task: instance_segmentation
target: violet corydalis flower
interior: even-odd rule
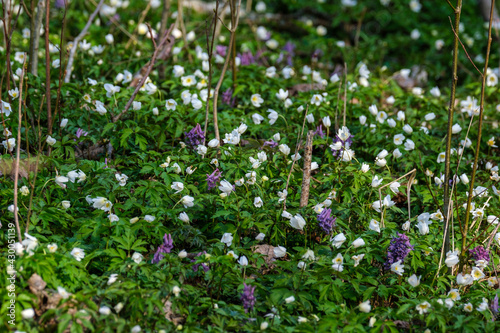
[[[255,304],[256,299],[254,295],[254,292],[256,287],[254,286],[248,285],[244,283],[244,288],[240,298],[243,304],[243,306],[245,310],[245,312],[248,312],[248,310],[252,310]]]
[[[224,92],[222,94],[222,103],[230,106],[234,106],[234,104],[235,98],[232,97],[233,93],[232,89],[230,88],[229,88]]]
[[[152,260],[152,263],[155,264],[159,262],[164,258],[164,254],[166,253],[170,253],[173,248],[173,242],[172,238],[170,234],[165,234],[163,238],[164,242],[158,248]]]
[[[331,216],[331,209],[323,209],[321,213],[317,215],[317,221],[320,223],[318,224],[326,234],[330,234],[330,233],[335,225],[336,217],[335,218]]]
[[[498,314],[499,310],[499,302],[498,293],[493,299],[490,306],[491,310],[494,315]]]
[[[187,143],[193,147],[197,147],[199,145],[203,144],[204,136],[204,134],[199,123],[196,126],[187,133],[186,132],[184,133],[187,139]]]
[[[78,128],[76,132],[76,137],[79,138],[83,135],[83,136],[87,136],[88,134],[89,133],[80,128]]]
[[[216,54],[217,54],[222,57],[226,56],[226,54],[227,46],[219,45],[217,45],[216,48]]]
[[[387,270],[390,269],[392,264],[398,261],[402,263],[409,253],[414,248],[410,243],[409,238],[404,234],[398,234],[398,237],[394,237],[391,241],[389,247],[388,246],[387,260],[385,264],[385,267]]]
[[[194,272],[197,272],[199,268],[200,264],[205,273],[209,271],[209,268],[207,264],[203,263],[199,264],[194,264],[192,268]],[[202,255],[206,254],[206,251],[202,251],[204,252],[199,252],[196,257],[200,257]],[[196,259],[192,259],[191,262],[195,262],[197,261]]]
[[[314,131],[313,135],[318,135],[322,138],[324,138],[325,135],[322,128],[322,127],[321,123],[317,128],[315,132]]]
[[[477,246],[476,248],[469,250],[469,252],[472,258],[476,261],[480,260],[484,260],[487,262],[491,261],[490,260],[489,252],[482,246]]]
[[[268,146],[272,148],[273,148],[279,145],[278,144],[278,143],[273,140],[268,140],[270,141],[265,141],[263,144],[263,148],[264,146]]]
[[[220,179],[221,173],[217,167],[212,174],[207,174],[207,178],[208,190],[210,190],[216,187]]]

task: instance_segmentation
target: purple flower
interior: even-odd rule
[[[55,8],[62,8],[66,6],[68,0],[56,0],[55,3]]]
[[[246,66],[251,64],[255,64],[256,62],[256,60],[252,53],[249,51],[247,52],[243,52],[242,54],[238,54],[238,58],[239,57],[241,62],[239,63],[243,66]]]
[[[344,141],[339,138],[337,134],[334,140],[333,139],[333,144],[335,144],[339,142],[341,143],[342,147],[340,150],[333,150],[332,148],[332,152],[333,156],[338,156],[339,160],[343,155],[343,152],[345,147],[349,148],[352,144],[352,138],[354,137],[351,133],[349,137],[349,138]]]
[[[222,94],[222,103],[230,106],[234,106],[235,98],[232,97],[233,93],[232,89],[230,88],[229,88],[224,92]]]
[[[194,264],[192,268],[194,272],[197,272],[199,268],[200,264],[201,265],[205,273],[209,271],[209,268],[207,264],[203,263],[199,264]],[[206,251],[202,251],[204,252],[199,252],[196,257],[200,257],[202,255],[206,254]],[[197,261],[196,259],[192,259],[191,262],[195,262]]]
[[[76,132],[76,137],[79,138],[83,135],[83,136],[87,136],[88,134],[89,133],[80,128],[78,128]]]
[[[320,124],[317,128],[315,132],[312,134],[317,135],[318,135],[322,138],[324,138],[325,135],[322,129],[322,125]]]
[[[331,209],[324,209],[321,213],[317,215],[317,220],[319,223],[319,225],[323,230],[326,234],[330,234],[330,233],[335,225],[336,217],[335,218],[331,216]]]
[[[394,237],[391,241],[389,247],[388,246],[387,260],[385,264],[385,267],[387,270],[390,269],[392,264],[400,260],[402,263],[412,249],[413,251],[413,246],[411,245],[408,237],[404,234],[398,234],[398,237]]]
[[[248,312],[248,310],[252,310],[255,304],[256,299],[254,295],[254,292],[256,287],[254,286],[248,285],[244,283],[244,288],[240,298],[243,304],[244,309],[245,307],[245,312]]]
[[[184,133],[187,139],[189,146],[190,144],[193,148],[203,143],[204,137],[205,139],[204,134],[199,123],[196,126],[187,133],[186,132]]]
[[[212,174],[207,174],[207,178],[208,190],[210,190],[216,187],[220,179],[221,173],[217,167]]]
[[[493,314],[496,315],[499,311],[499,302],[498,293],[493,299],[491,304],[490,307]]]
[[[164,257],[165,252],[166,253],[170,253],[173,248],[173,242],[172,238],[170,234],[165,234],[163,238],[164,242],[158,248],[152,260],[152,263],[155,264],[159,263]]]
[[[216,54],[220,55],[222,57],[226,56],[227,46],[219,45],[217,45],[216,48]]]
[[[292,66],[293,64],[293,58],[295,54],[294,51],[296,47],[292,42],[287,42],[283,48],[284,51],[287,52],[287,64],[288,66]]]
[[[268,145],[269,146],[272,148],[276,147],[277,145],[278,147],[278,143],[273,140],[268,140],[270,141],[266,141],[263,143],[263,147]]]
[[[476,261],[480,260],[484,260],[488,262],[490,261],[490,258],[488,250],[487,250],[482,246],[477,246],[477,247],[471,250],[469,250],[469,252],[472,258]]]

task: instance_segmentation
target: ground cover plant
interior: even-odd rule
[[[1,332],[225,332],[229,331],[312,332],[498,332],[499,249],[500,245],[499,126],[500,121],[498,23],[494,2],[398,0],[278,1],[98,0],[24,1],[2,0],[0,147]]]

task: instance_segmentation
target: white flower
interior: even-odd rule
[[[219,190],[220,190],[228,195],[233,191],[233,185],[231,185],[228,181],[224,179],[224,180],[220,182]]]
[[[351,258],[355,261],[354,266],[355,267],[357,267],[362,259],[364,258],[365,254],[362,254],[358,255],[353,255]]]
[[[59,246],[55,243],[51,243],[53,244],[48,244],[47,247],[50,253],[55,253],[57,251],[58,247]]]
[[[464,275],[461,273],[460,272],[457,276],[457,284],[460,285],[469,285],[473,284],[474,279],[473,278],[470,274],[466,274]]]
[[[279,116],[277,112],[271,109],[269,109],[266,111],[270,114],[268,116],[269,120],[269,124],[272,125],[276,122]]]
[[[481,311],[480,312],[488,310],[489,304],[488,305],[488,301],[487,299],[483,297],[482,302],[477,308],[477,311]]]
[[[365,245],[365,241],[361,238],[357,238],[351,245],[355,248],[357,248]]]
[[[406,221],[402,226],[402,228],[404,231],[408,231],[410,228],[410,221]]]
[[[398,182],[393,182],[390,186],[391,191],[396,194],[399,193],[399,187],[402,185]]]
[[[190,220],[188,215],[184,212],[181,212],[179,215],[179,219],[184,222],[187,223],[189,223]]]
[[[71,254],[77,261],[81,261],[85,256],[84,250],[79,248],[73,248],[72,252],[71,250]]]
[[[418,228],[421,235],[425,235],[429,233],[429,227],[427,223],[422,221],[420,221],[419,223],[418,221],[417,228]]]
[[[285,298],[285,303],[289,304],[290,303],[294,302],[295,301],[295,297],[294,296],[290,296],[290,297]]]
[[[110,308],[106,306],[103,306],[99,309],[99,313],[106,316],[110,314],[111,313],[111,309]]]
[[[145,215],[144,218],[145,221],[150,223],[154,221],[155,219],[155,217],[151,215]]]
[[[404,140],[405,140],[405,136],[402,134],[397,134],[396,136],[395,134],[393,141],[395,145],[399,145],[403,144]]]
[[[369,229],[377,232],[380,233],[381,229],[380,228],[380,223],[377,221],[373,219],[370,221],[369,228]]]
[[[265,236],[265,235],[264,233],[260,233],[254,238],[259,241],[260,241],[264,240]]]
[[[182,77],[180,76],[184,75],[185,71],[183,67],[179,65],[174,65],[173,70],[174,77]]]
[[[180,192],[184,189],[184,184],[181,182],[173,182],[171,186],[172,189],[176,191],[175,194],[179,193]]]
[[[319,106],[323,100],[324,99],[322,95],[316,94],[312,96],[311,100],[311,104],[313,104],[317,106]]]
[[[332,245],[336,247],[336,248],[340,248],[345,241],[346,241],[346,237],[345,237],[344,233],[340,233],[335,236],[332,241]]]
[[[255,94],[251,96],[251,103],[256,107],[260,107],[264,101],[261,97],[261,95],[259,94]]]
[[[137,101],[133,101],[132,105],[132,109],[136,111],[141,109],[142,105],[142,103]]]
[[[404,267],[401,262],[401,260],[399,260],[395,262],[391,265],[391,271],[401,276],[404,272]]]
[[[285,155],[289,155],[290,153],[290,149],[288,145],[284,144],[280,144],[278,148],[279,148],[280,152],[281,152]]]
[[[421,276],[418,277],[414,274],[408,278],[408,283],[413,287],[417,287],[420,283]]]
[[[424,301],[424,302],[417,305],[416,308],[416,309],[419,313],[421,315],[425,313],[427,313],[431,306],[427,301]]]
[[[474,281],[480,280],[481,279],[485,277],[485,275],[480,268],[476,267],[475,266],[472,270],[471,275]]]
[[[359,120],[361,125],[365,125],[367,119],[366,116],[363,115],[359,117]]]
[[[380,186],[383,180],[382,178],[378,179],[380,178],[376,175],[375,175],[372,180],[371,185],[372,187],[376,187]]]
[[[470,303],[465,303],[463,307],[464,311],[468,312],[472,312],[473,310],[473,305]]]
[[[262,199],[259,197],[255,197],[254,200],[254,206],[258,208],[262,207],[263,203]]]
[[[238,261],[239,264],[243,266],[248,266],[249,263],[247,257],[245,256],[241,256]]]
[[[52,138],[49,134],[46,139],[46,141],[48,145],[52,146],[56,143],[56,139]]]
[[[185,250],[182,250],[178,253],[178,257],[182,259],[187,257],[187,252]]]
[[[288,91],[286,90],[284,90],[280,88],[278,93],[276,93],[276,97],[280,100],[284,101],[285,100],[288,98]]]
[[[403,127],[403,131],[404,131],[408,134],[412,134],[413,130],[411,126],[409,124],[405,124]]]
[[[106,91],[107,92],[106,95],[108,98],[115,94],[115,93],[119,92],[121,88],[119,86],[115,86],[111,84],[107,83],[108,84],[104,84],[104,88]]]
[[[290,226],[291,226],[296,229],[301,230],[303,230],[303,228],[306,224],[306,222],[304,218],[301,215],[297,214],[295,216],[290,219]]]
[[[367,300],[367,301],[360,303],[359,308],[360,311],[365,313],[369,313],[371,310],[370,300]]]
[[[365,163],[363,163],[361,167],[361,171],[364,173],[368,172],[370,169],[369,165]]]
[[[142,330],[140,326],[138,325],[135,325],[133,328],[132,326],[131,333],[140,333]],[[153,3],[152,1],[151,3]]]
[[[282,246],[278,246],[273,249],[274,255],[276,258],[280,258],[285,256],[286,254],[286,248]]]
[[[207,152],[207,147],[203,145],[198,145],[197,148],[197,153],[200,155],[205,155]]]
[[[407,138],[404,144],[406,152],[407,151],[411,151],[411,150],[415,149],[415,144],[412,140],[408,139]]]
[[[143,259],[143,255],[137,252],[135,252],[132,256],[132,260],[137,264],[139,264]]]
[[[33,309],[31,308],[27,308],[29,309],[22,310],[21,313],[23,319],[32,319],[35,315],[35,313]]]
[[[222,239],[221,237],[221,242],[225,244],[229,247],[230,246],[231,246],[233,239],[233,237],[231,233],[224,233]]]
[[[187,196],[182,197],[180,201],[184,206],[185,208],[189,207],[193,207],[194,205],[194,198],[190,196],[186,195]]]
[[[58,294],[62,297],[60,298],[66,299],[70,297],[68,296],[72,295],[66,291],[65,288],[58,286],[57,288]]]

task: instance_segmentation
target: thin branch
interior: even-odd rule
[[[151,37],[154,47],[154,51],[148,66],[144,75],[139,83],[136,87],[131,97],[127,103],[124,110],[119,114],[113,117],[112,120],[114,123],[120,119],[129,109],[137,94],[140,89],[144,84],[150,73],[152,69],[155,64],[158,53],[162,48],[167,41],[174,27],[174,24],[171,25],[169,29],[161,40],[159,44],[157,45],[154,39],[152,33],[152,29],[148,23],[148,27],[150,31]]]
[[[449,0],[446,0],[449,5],[453,10],[454,11],[456,11],[455,7],[453,6]]]
[[[209,116],[210,104],[210,96],[212,81],[212,60],[214,47],[214,43],[217,24],[218,11],[219,7],[219,0],[216,1],[216,6],[213,19],[212,18],[213,30],[211,44],[209,44],[209,30],[207,27],[206,36],[207,43],[208,59],[209,70],[208,73],[208,85],[207,89],[208,89],[205,118],[204,130],[204,134],[203,145],[205,145],[207,134],[208,120]]]
[[[14,216],[16,229],[18,234],[18,238],[19,242],[22,242],[21,229],[20,230],[18,211],[18,188],[19,174],[20,152],[21,139],[22,117],[22,103],[23,83],[25,70],[26,60],[26,55],[25,53],[22,69],[22,74],[20,78],[19,93],[18,121],[17,145],[16,150],[16,157],[14,169]]]
[[[62,23],[61,33],[60,37],[59,54],[60,65],[59,70],[59,81],[57,93],[56,103],[53,120],[52,125],[52,126],[59,111],[62,83],[63,67],[64,69],[63,62],[63,50],[65,49],[63,46],[64,39],[63,38],[66,24],[67,4],[67,0],[64,0],[64,11]]]
[[[97,6],[95,10],[90,16],[84,28],[76,38],[74,39],[72,48],[71,48],[66,69],[66,73],[64,81],[65,83],[69,83],[70,81],[74,59],[78,45],[80,41],[85,35],[89,29],[92,23],[99,11],[101,7],[105,0],[101,0]]]
[[[478,69],[473,61],[469,55],[464,45],[453,27],[453,25],[450,17],[448,17],[450,22],[451,28],[455,36],[455,38],[457,38],[461,45],[467,57],[477,71],[480,75],[482,78],[483,74],[479,69]]]
[[[487,48],[484,68],[482,80],[481,92],[479,122],[478,127],[479,125],[476,147],[474,162],[473,167],[469,189],[469,196],[468,196],[465,220],[464,231],[462,235],[462,247],[461,256],[460,269],[462,268],[465,260],[466,244],[467,239],[466,239],[469,227],[469,222],[470,214],[473,192],[474,185],[478,162],[479,154],[481,143],[482,130],[483,120],[483,116],[485,95],[486,79],[486,74],[488,67],[492,38],[492,28],[495,0],[492,0],[491,3]]]
[[[414,169],[402,176],[385,185],[381,186],[378,190],[379,194],[379,201],[382,205],[382,195],[381,193],[383,188],[387,187],[396,182],[411,174],[415,174],[412,176],[414,177],[409,179],[411,180],[415,177],[417,169],[416,168]],[[384,225],[384,217],[383,219],[384,210],[381,209],[381,222],[382,228]],[[410,180],[407,185],[407,187],[411,187]]]
[[[304,116],[302,128],[300,134],[297,139],[296,147],[295,151],[294,156],[298,156],[296,155],[298,152],[305,125],[306,120],[308,113],[308,103],[306,106],[306,110]],[[288,193],[288,188],[291,174],[293,170],[294,165],[297,159],[293,158],[291,168],[287,178],[287,181],[285,189],[286,193],[283,203],[283,210],[286,211],[286,201]]]
[[[46,0],[46,5],[45,28],[45,58],[46,62],[45,65],[46,73],[45,88],[46,92],[47,112],[48,132],[50,136],[52,133],[52,122],[53,124],[52,117],[50,87],[50,78],[51,66],[49,48],[49,34],[50,12],[50,0]],[[50,155],[50,148],[49,153]]]
[[[446,141],[445,164],[444,199],[443,214],[445,214],[445,218],[448,226],[444,231],[444,251],[446,254],[449,250],[450,230],[454,226],[449,222],[450,218],[447,213],[449,212],[450,194],[449,182],[450,176],[451,148],[451,143],[455,98],[456,88],[458,80],[457,72],[458,60],[458,49],[459,37],[457,33],[455,32],[459,30],[460,19],[462,4],[462,0],[457,0],[457,6],[455,10],[455,27],[454,32],[455,34],[453,50],[453,64],[452,85],[449,105],[448,110],[448,121]]]

